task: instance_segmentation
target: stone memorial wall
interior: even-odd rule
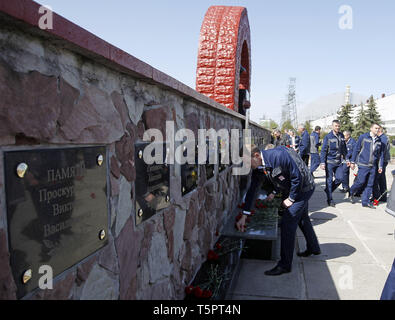
[[[0,299],[184,299],[184,289],[192,280],[218,237],[230,213],[240,201],[240,176],[232,175],[232,166],[225,166],[208,173],[206,166],[169,166],[143,165],[139,153],[148,144],[143,141],[144,131],[154,128],[159,129],[166,136],[166,121],[174,121],[176,131],[183,128],[191,129],[196,135],[198,129],[242,129],[245,117],[223,106],[98,38],[61,17],[55,14],[53,31],[38,29],[38,4],[31,1],[0,1]],[[53,267],[54,285],[52,290],[39,290],[40,268],[43,264]],[[261,146],[269,142],[270,133],[252,122],[252,136]]]

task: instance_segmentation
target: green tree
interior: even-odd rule
[[[355,129],[352,135],[353,138],[357,140],[361,134],[368,132],[370,129],[371,124],[364,109],[364,106],[362,102],[361,104],[361,108],[359,112],[358,113],[356,120]]]
[[[270,120],[270,129],[273,130],[279,127],[279,126],[274,120]]]
[[[284,130],[295,130],[295,129],[292,124],[290,120],[287,120],[282,124],[281,131],[284,132]]]
[[[376,109],[376,104],[372,95],[369,99],[366,112],[366,116],[370,124],[374,123],[381,124],[381,117],[377,110]]]
[[[341,131],[349,131],[352,133],[354,129],[354,124],[353,126],[351,115],[352,109],[352,105],[350,104],[346,104],[345,106],[344,104],[338,112],[337,113],[339,122],[340,120],[341,127]]]
[[[310,121],[306,121],[305,124],[305,128],[310,134],[313,130],[313,127],[312,129]]]

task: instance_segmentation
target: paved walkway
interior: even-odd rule
[[[328,207],[324,191],[325,183],[324,171],[318,169],[315,173],[317,186],[316,191],[309,204],[309,210],[313,225],[321,246],[322,255],[305,258],[300,258],[294,255],[293,269],[291,273],[275,277],[265,276],[263,272],[275,266],[276,262],[259,260],[242,259],[240,275],[233,294],[233,299],[245,300],[290,299],[327,299],[336,300],[361,299],[378,300],[380,296],[395,256],[395,242],[394,238],[395,218],[385,212],[385,204],[380,204],[378,208],[374,210],[362,207],[360,201],[353,205],[345,199],[346,196],[338,191],[334,192],[334,199],[337,204],[336,208]],[[298,228],[296,250],[305,250],[305,241],[301,232]],[[387,175],[388,189],[392,184],[392,179],[391,171],[395,169],[395,165],[390,165],[387,169]]]

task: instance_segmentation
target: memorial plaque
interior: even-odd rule
[[[158,149],[162,147],[162,157],[159,163],[147,164],[144,160],[143,156],[145,148],[152,143],[137,143],[135,146],[135,152],[136,180],[135,184],[136,192],[136,202],[135,206],[136,210],[136,226],[154,215],[159,211],[170,206],[170,189],[169,185],[170,173],[170,166],[167,164],[168,150],[166,143],[156,143]],[[151,154],[155,158],[155,150],[154,149]]]
[[[195,163],[191,164],[187,163],[183,165],[181,165],[181,182],[182,194],[183,196],[197,188],[198,178],[198,156],[197,147],[195,144]],[[188,156],[187,155],[187,151],[185,149],[184,153],[184,157]]]
[[[17,287],[17,295],[19,299],[38,287],[40,277],[39,270],[41,266],[46,265],[52,268],[54,277],[71,267],[107,244],[108,225],[109,221],[107,193],[107,159],[106,146],[86,147],[5,152],[5,181],[7,216],[11,266]]]
[[[210,156],[215,154],[215,148],[214,146],[210,146],[210,144],[209,140],[206,141],[207,149],[207,158],[205,166],[206,168],[206,180],[208,180],[214,177],[215,171],[215,164],[210,164]]]

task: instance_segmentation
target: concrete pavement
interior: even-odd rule
[[[385,212],[385,204],[380,204],[376,210],[361,207],[360,199],[355,205],[348,202],[345,195],[336,189],[333,200],[337,203],[336,208],[327,207],[325,191],[325,172],[319,169],[315,172],[317,188],[309,204],[309,213],[321,247],[322,255],[305,258],[298,258],[295,253],[292,273],[274,277],[264,275],[264,271],[270,269],[276,265],[275,261],[252,260],[242,259],[240,275],[231,298],[239,300],[308,299],[353,300],[376,300],[380,298],[381,293],[395,257],[395,240],[394,236],[395,218]],[[305,239],[298,228],[296,246],[296,250],[305,250]],[[388,165],[387,170],[387,176],[388,188],[391,188],[393,178],[390,172],[395,169],[395,165]]]

